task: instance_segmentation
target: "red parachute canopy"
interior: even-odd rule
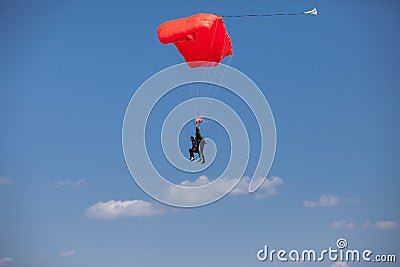
[[[218,65],[225,56],[232,55],[232,44],[229,36],[226,31],[222,18],[213,14],[197,14],[189,17],[168,21],[160,25],[157,29],[159,41],[164,44],[174,43],[174,44],[182,55],[189,66],[192,67],[213,66]],[[205,61],[209,63],[201,63],[196,61]]]

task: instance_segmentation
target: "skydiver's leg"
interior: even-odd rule
[[[202,154],[200,150],[200,141],[196,141],[197,147],[198,148],[196,152],[196,154],[197,152],[199,156],[199,160],[198,161],[200,162],[202,158]]]
[[[198,149],[199,158],[198,162],[201,162],[203,158],[203,151],[201,145],[201,141],[198,141],[197,145]]]
[[[205,163],[205,159],[203,151],[204,150],[205,140],[202,140],[199,145],[200,147],[199,151],[200,150],[201,159],[201,163]]]
[[[190,150],[189,148],[190,160],[194,160],[194,152],[192,148]]]

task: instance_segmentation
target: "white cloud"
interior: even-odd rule
[[[116,200],[111,200],[106,202],[99,202],[90,207],[86,211],[86,215],[93,218],[100,219],[105,219],[110,220],[122,217],[134,217],[153,216],[162,214],[165,210],[155,207],[152,203],[140,200],[128,200],[124,201]]]
[[[283,179],[279,177],[275,176],[273,177],[265,180],[261,186],[255,193],[256,198],[264,198],[269,197],[275,194],[277,191],[276,187],[283,183]],[[235,195],[240,194],[249,194],[248,190],[251,179],[248,177],[243,177],[239,183],[231,192],[231,194]]]
[[[69,187],[79,187],[85,184],[86,183],[86,179],[82,178],[83,179],[75,180],[58,180],[54,182],[54,185],[60,187],[68,186]]]
[[[344,220],[339,220],[341,221],[335,221],[331,223],[331,227],[336,228],[346,228],[348,229],[353,228],[355,227],[355,223],[351,222],[348,222]]]
[[[13,180],[11,178],[7,177],[0,177],[0,186],[9,184],[13,182]]]
[[[192,182],[187,180],[181,182],[180,185],[188,187],[196,187],[201,186],[207,184],[211,182],[208,178],[208,177],[203,175],[199,177],[199,178]]]
[[[369,222],[365,224],[364,223],[364,227],[373,229],[380,230],[393,229],[398,228],[399,224],[398,222],[394,221],[379,221],[375,223],[371,223]]]
[[[332,267],[350,267],[347,263],[343,262],[336,262],[331,265],[329,266]]]
[[[75,251],[73,250],[68,250],[66,251],[62,251],[60,254],[60,256],[65,257],[70,257],[75,255]]]
[[[11,258],[0,258],[0,266],[5,266],[8,262],[12,262],[14,260]]]
[[[325,195],[321,195],[318,201],[304,201],[304,205],[307,207],[330,207],[345,203],[349,202],[350,200],[347,198],[343,198],[329,194]]]
[[[221,178],[215,181],[210,180],[205,176],[201,176],[194,181],[190,181],[186,180],[180,183],[181,186],[189,187],[196,187],[196,190],[183,190],[180,186],[172,185],[168,187],[168,191],[166,197],[167,200],[173,202],[177,200],[182,203],[186,203],[186,205],[190,205],[194,203],[198,203],[201,202],[205,203],[210,202],[227,192],[235,185],[236,181],[237,180],[225,178]],[[216,183],[211,187],[205,189],[203,186],[212,182]]]
[[[205,176],[201,176],[194,181],[190,181],[186,180],[180,183],[181,186],[190,187],[196,187],[200,190],[184,191],[175,185],[171,185],[168,189],[167,200],[172,201],[178,199],[182,202],[185,202],[189,205],[193,203],[212,201],[227,192],[233,187],[234,187],[230,193],[230,195],[238,195],[249,194],[248,190],[251,179],[248,177],[243,177],[235,187],[236,179],[221,178],[214,181]],[[265,198],[273,195],[277,192],[276,187],[284,182],[280,177],[273,177],[269,179],[266,179],[260,188],[255,193],[255,198]],[[215,184],[205,190],[201,189],[202,186],[214,182]]]

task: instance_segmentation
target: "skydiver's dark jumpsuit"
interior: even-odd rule
[[[190,160],[194,160],[194,153],[199,153],[199,152],[196,140],[195,139],[192,135],[190,138],[190,140],[192,144],[192,148],[189,149],[190,159]]]

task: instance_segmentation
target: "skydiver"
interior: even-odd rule
[[[190,157],[190,161],[193,161],[194,159],[194,153],[198,153],[199,155],[199,152],[196,140],[195,139],[192,135],[190,138],[191,144],[192,142],[192,146],[189,150]]]

